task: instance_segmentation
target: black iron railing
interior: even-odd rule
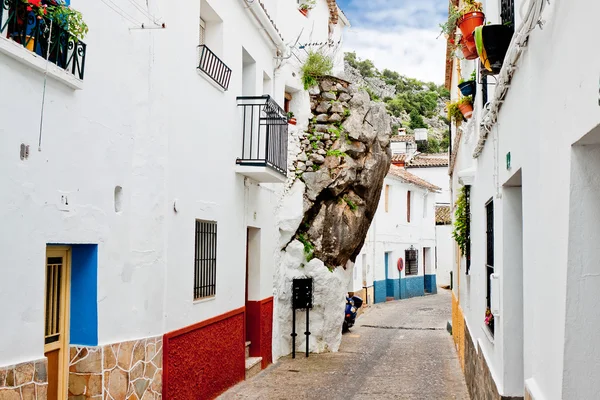
[[[28,4],[18,0],[0,0],[0,35],[8,38],[20,44],[27,49],[62,68],[80,79],[84,79],[84,73],[86,53],[86,44],[71,34],[61,26],[61,24],[46,17],[37,16],[33,11],[28,10]],[[52,4],[43,0],[41,4]]]
[[[288,132],[288,120],[285,112],[269,95],[255,97],[238,97],[238,106],[242,108],[243,124],[242,156],[235,162],[240,165],[253,166],[267,166],[285,175],[287,174]]]
[[[227,90],[229,85],[232,72],[230,68],[205,45],[200,45],[199,48],[200,55],[198,68],[225,90]]]

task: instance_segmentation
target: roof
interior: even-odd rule
[[[407,165],[408,168],[420,168],[443,167],[449,167],[449,155],[444,153],[441,154],[419,154],[412,158]]]
[[[337,25],[339,17],[339,9],[337,5],[336,0],[327,0],[330,16],[330,24],[335,25]]]
[[[392,164],[390,167],[388,174],[400,179],[407,183],[413,184],[428,190],[438,191],[442,189],[428,182],[417,176],[412,174],[405,169]]]
[[[415,137],[412,135],[394,135],[390,137],[391,142],[410,142],[414,143],[415,141]]]
[[[436,208],[435,217],[436,225],[450,225],[452,222],[452,217],[451,206],[449,205],[443,205],[445,206],[438,205]]]
[[[404,163],[406,160],[406,154],[396,154],[392,155],[392,163]]]

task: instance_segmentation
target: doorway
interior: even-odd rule
[[[386,288],[386,300],[394,300],[395,295],[394,294],[394,283],[392,275],[392,270],[390,265],[391,253],[386,251],[385,256],[385,266]]]
[[[70,283],[71,251],[70,247],[53,247],[47,247],[46,254],[45,317],[44,354],[47,358],[48,362],[47,376],[48,380],[47,400],[62,400],[66,399],[68,364],[69,323]]]
[[[247,310],[251,307],[250,302],[255,302],[261,300],[260,291],[260,265],[261,261],[260,257],[261,239],[261,229],[257,228],[249,227],[247,229],[247,239],[246,270],[245,306]],[[257,322],[255,316],[251,315],[251,313],[246,313],[246,341],[250,341],[252,336],[250,332],[253,329]]]

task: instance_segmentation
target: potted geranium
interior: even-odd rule
[[[457,103],[458,107],[465,119],[468,119],[472,117],[473,111],[472,96],[464,96],[459,99]]]
[[[494,330],[494,317],[490,309],[486,307],[486,311],[484,321],[485,325],[488,326],[488,327],[493,334]]]
[[[316,0],[305,0],[301,3],[299,7],[300,12],[305,16],[308,16],[308,12],[316,6]]]
[[[297,121],[295,117],[293,112],[289,112],[287,113],[288,123],[292,125],[296,125],[297,123]]]
[[[476,27],[483,24],[485,17],[482,11],[482,4],[473,0],[464,0],[460,8],[452,5],[449,10],[448,19],[444,24],[440,24],[442,31],[442,33],[451,38],[454,36],[457,27],[459,28],[464,39],[462,44],[468,48],[471,53],[475,52],[475,43],[473,39],[473,32]]]
[[[476,90],[476,74],[475,70],[474,70],[468,80],[461,78],[459,82],[458,88],[459,88],[463,96],[471,96],[475,94]]]
[[[88,27],[84,21],[81,13],[67,5],[64,0],[48,0],[52,4],[48,6],[48,15],[53,21],[55,23],[68,32],[77,39],[82,40],[88,32]]]

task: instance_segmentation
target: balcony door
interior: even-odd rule
[[[45,320],[45,336],[44,353],[48,360],[48,368],[47,372],[48,382],[47,400],[65,400],[67,391],[68,357],[68,332],[69,326],[70,262],[71,252],[69,247],[48,247],[46,253]]]

